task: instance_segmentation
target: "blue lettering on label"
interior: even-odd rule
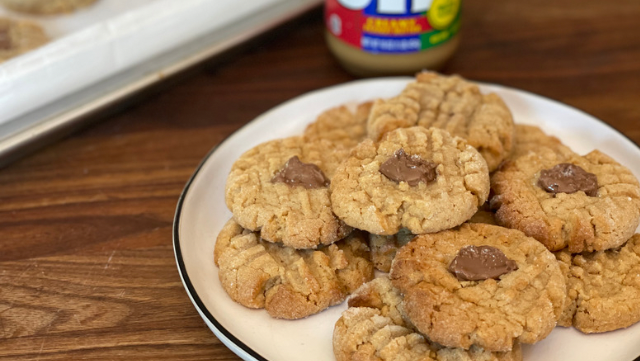
[[[371,35],[363,35],[361,39],[361,47],[365,50],[374,53],[392,53],[415,52],[421,50],[421,41],[418,36],[404,37],[394,37],[394,38],[370,36]]]

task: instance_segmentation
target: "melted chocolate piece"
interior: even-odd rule
[[[380,166],[379,171],[389,179],[398,183],[402,181],[406,182],[411,186],[416,186],[421,182],[427,183],[433,181],[437,177],[436,170],[437,164],[430,161],[422,160],[419,156],[415,155],[408,156],[403,149],[399,149],[395,154]]]
[[[329,181],[322,172],[319,167],[313,164],[304,163],[299,160],[298,156],[294,156],[286,162],[282,170],[277,173],[271,180],[272,183],[276,183],[281,182],[293,187],[296,186],[301,186],[308,189],[325,187],[329,185]]]
[[[448,270],[455,275],[458,280],[465,281],[478,281],[491,278],[496,279],[500,276],[518,269],[516,262],[507,258],[505,254],[497,248],[490,246],[466,246],[459,250],[456,256],[449,266]]]
[[[574,193],[578,191],[584,191],[586,195],[594,197],[597,196],[598,188],[597,176],[595,174],[586,172],[584,169],[576,165],[568,163],[561,163],[550,169],[542,170],[538,181],[538,185],[547,192],[552,193]]]
[[[11,38],[9,33],[9,29],[7,28],[0,27],[0,50],[6,50],[11,49],[12,45]]]

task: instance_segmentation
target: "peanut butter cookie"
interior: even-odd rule
[[[491,225],[479,224],[465,224],[456,229],[417,237],[399,250],[392,264],[390,275],[393,284],[404,295],[403,306],[406,314],[416,328],[431,340],[448,347],[458,347],[466,349],[476,346],[493,351],[510,351],[515,342],[532,344],[544,338],[551,332],[562,312],[566,295],[566,288],[563,275],[555,258],[542,244],[518,231]]]
[[[308,125],[304,133],[304,138],[309,141],[316,141],[321,139],[325,139],[348,148],[353,147],[366,138],[366,123],[372,106],[372,102],[367,102],[357,106],[354,113],[348,106],[341,106],[330,109],[319,115],[316,121]]]
[[[388,278],[384,277],[374,280],[364,285],[355,292],[349,300],[349,307],[337,322],[334,331],[333,343],[334,351],[337,361],[367,360],[388,361],[509,361],[523,360],[519,345],[515,344],[512,351],[495,353],[487,351],[475,346],[468,350],[457,348],[447,348],[432,342],[416,331],[403,315],[402,306],[402,296],[399,291],[392,286]]]
[[[537,126],[530,125],[516,124],[515,127],[515,140],[512,152],[509,158],[514,159],[530,153],[539,153],[543,149],[548,149],[559,154],[567,156],[574,153],[556,137],[548,135]]]
[[[257,233],[246,230],[231,219],[224,227],[218,236],[214,252],[214,262],[219,268],[219,277],[224,289],[234,301],[250,308],[264,308],[273,318],[297,319],[309,316],[344,301],[345,297],[363,284],[373,278],[373,267],[369,259],[369,254],[365,235],[357,230],[345,239],[328,246],[321,247],[316,250],[298,250],[278,244],[262,241]]]
[[[0,63],[36,48],[48,42],[48,38],[40,26],[32,22],[13,20],[0,17]]]
[[[368,136],[377,141],[386,133],[395,129],[415,126],[434,127],[446,130],[455,136],[459,136],[476,148],[485,159],[490,171],[497,169],[499,165],[511,152],[514,135],[514,123],[511,113],[500,97],[493,93],[485,95],[481,94],[478,86],[458,76],[445,76],[432,72],[423,72],[416,75],[416,81],[411,83],[396,97],[386,100],[379,100],[374,103],[367,124]]]
[[[618,249],[572,255],[567,250],[556,253],[559,262],[567,281],[567,299],[563,314],[557,324],[567,327],[572,326],[585,333],[600,333],[628,327],[640,321],[640,234],[635,234],[625,245]]]
[[[369,235],[369,246],[371,250],[371,259],[376,270],[389,273],[392,261],[395,257],[397,250],[412,240],[416,235],[412,234],[406,229],[401,229],[397,234],[389,236],[376,235],[372,234]],[[467,221],[470,223],[483,223],[496,225],[493,213],[488,210],[483,206]]]
[[[302,137],[291,137],[263,143],[244,153],[233,165],[227,180],[225,194],[226,204],[233,214],[233,218],[243,227],[253,231],[259,231],[262,239],[273,242],[281,242],[285,245],[300,249],[311,248],[332,243],[346,236],[352,229],[336,218],[332,211],[328,185],[338,164],[347,156],[348,150],[326,140],[320,140],[313,142],[305,142]]]
[[[494,196],[491,200],[491,207],[496,210],[496,218],[499,224],[519,230],[543,243],[550,250],[555,251],[568,247],[569,252],[599,251],[620,246],[633,235],[640,220],[640,184],[630,171],[608,156],[596,150],[584,156],[565,151],[561,152],[550,148],[543,148],[506,162],[491,178],[491,185]]]
[[[435,128],[412,127],[400,129],[387,133],[379,143],[367,139],[351,150],[350,156],[339,167],[332,179],[331,188],[332,207],[336,215],[348,225],[379,235],[394,235],[403,227],[415,234],[435,232],[454,227],[468,220],[488,197],[489,179],[486,163],[476,150],[459,137],[453,137],[446,131]]]
[[[72,12],[84,7],[91,5],[98,0],[0,0],[4,6],[12,10],[26,13],[46,15],[66,13]]]

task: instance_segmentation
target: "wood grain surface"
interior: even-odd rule
[[[191,174],[208,151],[228,135],[266,110],[305,92],[355,79],[340,68],[324,44],[322,14],[318,9],[222,62],[211,63],[169,82],[140,101],[86,129],[0,170],[0,360],[239,360],[236,356],[215,338],[197,314],[180,282],[172,249],[172,221],[178,197]],[[465,1],[462,45],[454,58],[443,71],[476,80],[512,86],[555,99],[583,110],[614,126],[638,144],[640,139],[640,0],[590,0],[524,1]]]

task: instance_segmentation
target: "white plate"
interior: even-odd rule
[[[216,235],[231,215],[224,203],[224,189],[227,175],[233,163],[243,152],[260,143],[272,139],[301,134],[304,128],[323,110],[341,104],[397,95],[404,87],[410,78],[384,78],[357,81],[312,92],[289,101],[260,116],[233,134],[208,154],[186,186],[178,204],[174,224],[174,246],[178,267],[187,292],[199,313],[216,336],[235,353],[245,360],[294,361],[334,360],[331,339],[334,324],[346,307],[344,303],[302,320],[290,321],[273,319],[263,310],[251,310],[233,302],[222,289],[212,257]],[[546,132],[557,136],[581,155],[597,147],[631,169],[636,176],[640,176],[640,148],[620,133],[604,123],[582,112],[557,102],[521,91],[493,85],[482,85],[482,91],[494,92],[502,96],[514,114],[516,122],[539,125]],[[525,346],[524,353],[526,361],[582,360],[631,361],[640,354],[640,323],[627,329],[598,335],[585,335],[572,328],[556,328],[547,339],[533,346]]]

